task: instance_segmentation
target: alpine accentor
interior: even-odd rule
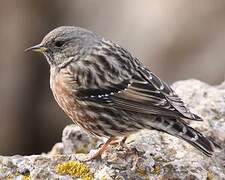
[[[201,133],[187,125],[186,120],[202,121],[202,119],[189,111],[182,101],[176,94],[167,84],[154,74],[137,59],[130,54],[127,50],[116,44],[88,30],[78,27],[64,26],[55,29],[45,36],[41,43],[37,45],[27,49],[40,52],[44,54],[50,66],[50,86],[54,96],[59,105],[74,122],[88,132],[95,135],[109,137],[107,141],[93,157],[99,157],[109,144],[118,137],[125,137],[132,133],[142,129],[158,130],[180,138],[186,141],[208,156],[212,155],[214,150],[213,142],[206,138]]]

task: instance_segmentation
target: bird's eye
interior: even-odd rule
[[[56,41],[55,44],[56,47],[61,47],[64,43],[64,41]]]

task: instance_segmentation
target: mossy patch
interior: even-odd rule
[[[81,178],[83,180],[90,180],[94,179],[93,174],[90,170],[90,168],[86,165],[85,164],[78,161],[69,161],[57,165],[55,168],[56,173],[61,174],[66,174],[72,176]]]

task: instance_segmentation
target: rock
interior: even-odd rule
[[[101,161],[81,162],[81,160],[87,159],[90,155],[96,152],[96,148],[106,140],[102,138],[98,139],[87,134],[78,127],[74,125],[70,125],[65,128],[63,132],[62,142],[55,145],[50,153],[46,154],[29,156],[16,156],[6,157],[0,156],[0,179],[66,179],[74,179],[78,178],[85,179],[101,179],[103,180],[114,179],[197,179],[202,180],[225,179],[225,86],[225,82],[219,86],[211,86],[197,80],[188,80],[174,83],[172,87],[192,111],[203,118],[204,122],[189,121],[190,125],[198,129],[206,135],[214,139],[222,148],[222,150],[218,150],[213,157],[209,158],[200,153],[200,152],[185,142],[179,139],[166,134],[155,131],[143,130],[129,136],[124,147],[113,145],[109,146],[108,150],[103,154]]]
[[[90,150],[95,148],[97,144],[98,140],[96,137],[91,136],[88,134],[83,132],[80,127],[73,124],[73,125],[66,126],[64,130],[63,129],[62,142],[64,147],[63,152],[64,150],[64,154],[81,153],[88,153]],[[100,142],[103,143],[104,141]]]

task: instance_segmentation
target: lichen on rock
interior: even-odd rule
[[[0,179],[5,179],[8,177],[17,178],[26,177],[32,179],[74,179],[78,178],[85,179],[99,179],[101,180],[116,179],[195,179],[204,180],[225,179],[225,86],[225,82],[219,86],[211,86],[197,80],[188,80],[174,83],[172,87],[192,111],[203,118],[204,122],[189,121],[190,126],[194,127],[206,135],[214,139],[222,148],[222,150],[217,150],[212,158],[207,157],[184,141],[164,133],[152,130],[143,130],[129,136],[123,147],[110,145],[106,152],[103,153],[102,160],[86,162],[81,162],[95,153],[100,144],[104,142],[104,138],[98,139],[87,134],[76,125],[70,125],[65,128],[63,132],[62,142],[57,143],[53,148],[50,153],[46,154],[29,156],[14,156],[8,157],[0,156]]]
[[[82,163],[78,161],[68,161],[63,163],[57,164],[55,169],[56,173],[64,175],[68,175],[80,178],[83,180],[92,180],[93,178],[93,174],[90,170],[88,166],[83,163]]]

